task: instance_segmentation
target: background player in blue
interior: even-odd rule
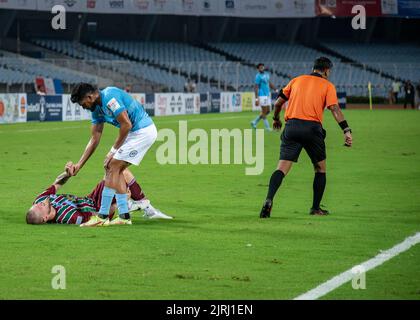
[[[265,66],[260,62],[257,66],[258,72],[255,78],[255,88],[256,106],[261,106],[261,111],[260,115],[251,122],[251,126],[256,129],[258,123],[262,118],[267,132],[272,130],[268,121],[266,118],[270,111],[271,103],[271,95],[270,88],[278,92],[276,88],[270,81],[270,77],[269,73],[265,71]]]
[[[120,89],[111,86],[100,91],[95,87],[86,83],[81,83],[72,89],[71,102],[80,104],[83,108],[92,112],[92,119],[91,138],[83,154],[78,162],[70,168],[70,173],[75,176],[94,152],[100,141],[105,122],[119,128],[119,134],[113,146],[104,161],[104,167],[106,171],[105,186],[102,193],[102,201],[98,216],[92,217],[87,224],[91,226],[100,226],[126,224],[131,224],[126,193],[126,188],[123,171],[132,164],[139,165],[146,153],[156,140],[157,136],[157,130],[152,120],[141,105],[131,95]],[[119,212],[119,217],[110,222],[108,218],[110,206],[115,195]]]

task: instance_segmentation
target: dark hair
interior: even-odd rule
[[[263,63],[260,63],[257,65],[257,69],[261,68],[260,67],[260,66],[264,66],[264,64]]]
[[[78,83],[73,89],[71,93],[71,101],[74,103],[78,103],[87,95],[96,91],[97,89],[96,87],[90,84],[86,83]]]
[[[320,71],[324,71],[333,67],[333,64],[330,59],[329,59],[325,57],[320,57],[315,60],[313,69],[316,70]]]

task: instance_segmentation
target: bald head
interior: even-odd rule
[[[27,224],[43,224],[44,222],[44,220],[41,213],[35,209],[33,208],[32,208],[27,212],[26,216],[26,220]]]

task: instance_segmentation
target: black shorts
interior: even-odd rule
[[[280,160],[285,160],[297,162],[302,149],[304,148],[311,160],[313,164],[315,164],[326,159],[326,153],[325,142],[326,132],[319,122],[296,119],[291,119],[286,122],[285,128],[281,136]]]

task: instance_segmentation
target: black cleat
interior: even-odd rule
[[[268,199],[266,200],[265,200],[264,204],[260,213],[260,218],[270,218],[272,206],[272,201]]]
[[[321,208],[317,209],[311,208],[310,211],[310,215],[318,215],[322,216],[329,215],[329,212],[327,210],[319,209]]]

